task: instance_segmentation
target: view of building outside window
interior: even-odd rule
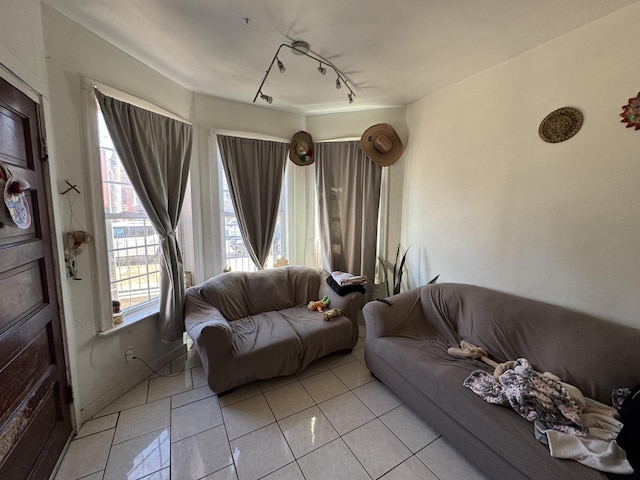
[[[115,150],[104,121],[102,114],[98,109],[98,126],[103,198],[105,215],[111,292],[112,300],[120,302],[123,311],[156,299],[159,295],[160,276],[159,269],[159,238],[136,194]]]
[[[224,254],[223,263],[226,269],[234,271],[255,271],[257,268],[247,252],[238,224],[226,178],[223,169],[220,168],[223,186],[223,198]],[[265,268],[271,268],[280,257],[286,257],[286,236],[283,232],[283,227],[285,223],[284,198],[285,193],[283,192],[279,208],[275,231],[271,248],[270,254],[266,261]]]

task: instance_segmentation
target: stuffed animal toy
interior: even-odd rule
[[[324,320],[330,320],[335,317],[340,316],[342,313],[340,309],[338,308],[333,308],[333,309],[326,311],[323,315]]]
[[[309,310],[317,310],[318,312],[322,312],[324,308],[328,307],[330,303],[330,298],[329,300],[328,296],[324,296],[322,299],[315,301],[310,301],[308,305]]]

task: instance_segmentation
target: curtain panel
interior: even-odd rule
[[[159,306],[159,320],[161,337],[165,342],[181,339],[184,328],[184,303],[185,293],[183,260],[175,232],[183,202],[188,179],[192,145],[192,126],[187,124],[109,97],[94,89],[95,93],[102,111],[109,133],[126,172],[149,218],[159,235],[162,254],[160,269],[161,279]]]
[[[373,285],[375,273],[379,205],[382,168],[373,162],[360,150],[358,141],[317,143],[315,147],[315,157],[316,179],[319,207],[320,240],[323,268],[329,272],[337,270],[359,275],[366,275],[370,285],[367,289],[367,299],[373,298]]]
[[[276,225],[283,179],[286,166],[286,158],[289,145],[287,143],[231,136],[217,135],[217,140],[240,232],[250,257],[258,269],[263,269],[269,254]]]

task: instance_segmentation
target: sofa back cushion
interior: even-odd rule
[[[490,357],[499,362],[525,357],[537,371],[549,371],[557,375],[564,381],[577,386],[587,396],[607,404],[611,403],[612,388],[636,385],[640,375],[634,366],[637,362],[637,353],[640,342],[640,330],[616,324],[588,315],[546,303],[475,286],[454,284],[438,284],[423,287],[420,295],[426,320],[434,323],[439,332],[448,339],[455,341],[466,340],[487,350]]]
[[[223,316],[230,321],[265,312],[285,309],[306,304],[312,300],[317,300],[320,286],[320,274],[318,270],[312,268],[300,266],[288,266],[252,272],[228,272],[213,277],[196,287],[207,302],[219,309]]]

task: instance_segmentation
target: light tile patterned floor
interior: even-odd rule
[[[219,398],[208,389],[200,361],[194,349],[188,350],[187,358],[178,360],[165,367],[161,373],[184,372],[172,377],[151,376],[117,400],[85,424],[71,444],[60,466],[55,480],[249,480],[253,479],[286,480],[367,480],[381,478],[385,480],[480,480],[485,479],[436,432],[418,417],[386,387],[371,376],[364,363],[364,327],[360,339],[352,354],[331,356],[317,361],[300,374],[257,382],[238,388],[232,393]]]

